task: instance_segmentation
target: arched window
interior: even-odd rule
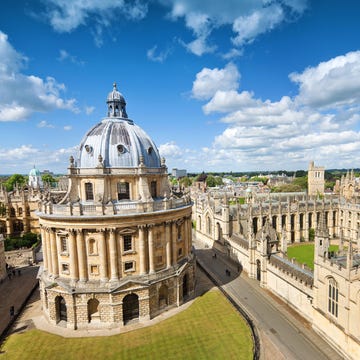
[[[22,216],[23,210],[20,206],[18,209],[18,212],[19,216]]]
[[[333,316],[338,317],[338,287],[337,283],[334,278],[330,278],[328,284],[328,312],[332,314]]]
[[[179,242],[182,238],[182,224],[179,224],[177,227],[177,239]]]
[[[120,182],[117,184],[118,200],[123,200],[130,199],[130,194],[129,183],[127,182]]]
[[[87,201],[90,200],[94,200],[93,188],[93,184],[89,182],[88,182],[86,183],[85,184],[85,198]]]
[[[11,206],[10,212],[10,216],[15,217],[15,209],[12,207]]]
[[[211,220],[209,216],[208,215],[206,219],[206,223],[207,227],[206,225],[207,232],[210,236],[211,234]]]

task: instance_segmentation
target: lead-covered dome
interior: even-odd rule
[[[94,168],[99,166],[99,157],[105,167],[115,168],[138,167],[141,161],[146,167],[157,168],[161,166],[161,162],[159,153],[155,145],[148,135],[138,126],[134,124],[132,120],[128,119],[126,111],[126,103],[124,97],[117,90],[115,83],[113,90],[107,97],[108,112],[108,116],[88,131],[81,142],[79,152],[79,157],[77,166],[81,168]]]

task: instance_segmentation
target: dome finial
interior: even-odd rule
[[[117,85],[115,81],[113,84],[113,90],[116,91],[117,91]]]

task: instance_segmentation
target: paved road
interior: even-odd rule
[[[5,330],[12,318],[9,311],[11,306],[14,306],[15,315],[16,313],[17,315],[21,307],[25,301],[27,297],[38,282],[36,278],[39,266],[26,266],[28,267],[17,268],[15,274],[9,278],[5,278],[1,284],[0,282],[0,335]],[[18,275],[18,270],[20,270],[20,275]]]
[[[342,359],[328,344],[313,331],[307,322],[298,316],[293,316],[287,305],[277,300],[273,297],[265,290],[260,287],[257,281],[250,279],[244,274],[239,275],[236,264],[228,260],[229,259],[218,251],[216,259],[213,258],[214,250],[204,248],[201,243],[195,240],[193,241],[199,261],[217,281],[221,283],[224,290],[250,315],[259,331],[262,341],[266,338],[266,342],[271,342],[279,352],[280,358],[300,360],[310,360]],[[268,356],[264,356],[264,348],[262,345],[262,358],[272,358]],[[225,273],[226,268],[231,272],[230,276]]]

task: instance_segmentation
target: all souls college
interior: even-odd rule
[[[193,189],[192,194],[174,194],[169,187],[167,166],[150,137],[127,116],[125,100],[115,85],[107,98],[107,116],[86,133],[80,144],[79,153],[69,161],[67,183],[64,192],[40,189],[40,174],[33,172],[30,177],[31,185],[8,194],[4,188],[0,189],[0,202],[4,210],[0,214],[0,233],[10,235],[16,232],[34,231],[42,235],[43,267],[40,277],[40,291],[43,311],[48,321],[56,326],[65,326],[72,329],[111,328],[155,317],[170,307],[179,306],[194,295],[196,262],[192,249],[192,222],[198,239],[224,252],[237,261],[248,276],[255,278],[265,287],[284,300],[310,322],[315,330],[348,359],[360,359],[360,252],[360,204],[356,180],[351,172],[337,184],[337,194],[324,195],[324,169],[310,163],[308,175],[309,181],[309,194],[270,194],[264,195],[248,192],[245,204],[239,204],[233,194],[225,190],[207,191]],[[315,229],[314,271],[287,258],[287,245],[309,240],[309,229]],[[0,278],[6,275],[3,242],[0,241]],[[339,251],[335,253],[329,251],[330,240],[339,243]]]

